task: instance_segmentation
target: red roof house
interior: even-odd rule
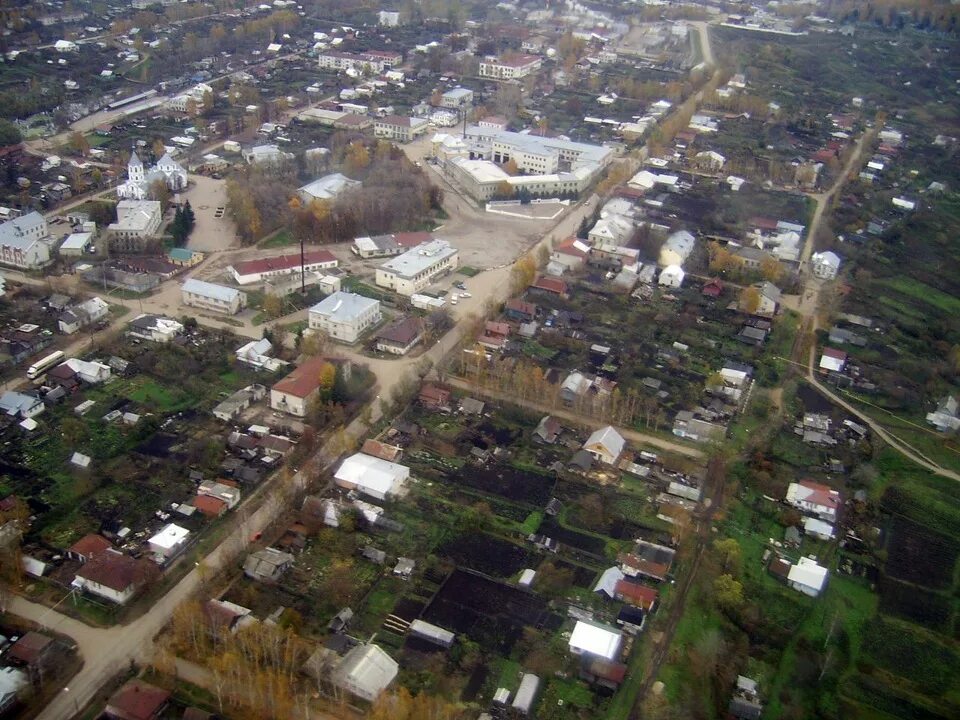
[[[429,383],[423,386],[419,394],[419,402],[426,407],[431,408],[439,408],[449,406],[451,392],[448,390]]]
[[[138,679],[133,679],[126,683],[109,698],[105,711],[106,716],[115,720],[154,720],[160,716],[170,699],[170,692]]]
[[[67,555],[72,559],[78,560],[81,563],[86,563],[97,555],[111,548],[112,546],[111,542],[99,534],[92,533],[83,537],[67,549]]]
[[[534,289],[558,295],[565,296],[568,294],[568,287],[567,283],[559,279],[540,276],[531,287]]]
[[[615,598],[629,604],[647,611],[652,611],[658,599],[658,591],[652,588],[637,583],[622,579],[617,582],[615,586]]]
[[[722,294],[724,287],[722,282],[720,279],[714,278],[705,283],[701,291],[704,296],[716,299]]]
[[[207,495],[198,495],[193,500],[192,504],[200,512],[207,517],[214,518],[222,516],[226,511],[228,507],[226,502],[218,498]]]

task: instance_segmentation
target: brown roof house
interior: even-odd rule
[[[83,537],[67,549],[67,556],[84,564],[99,554],[112,548],[110,541],[98,534],[92,533]]]
[[[110,549],[96,555],[79,569],[72,583],[73,587],[119,604],[125,603],[158,572],[156,565],[148,561],[138,560],[116,550]]]
[[[114,720],[154,720],[159,717],[168,704],[170,697],[169,692],[138,679],[133,679],[126,683],[109,698],[105,711],[105,716]]]
[[[413,316],[408,316],[399,319],[382,329],[376,336],[376,350],[396,355],[404,355],[420,342],[423,336],[423,324],[419,317]]]
[[[24,666],[33,669],[44,665],[55,647],[54,639],[41,633],[29,631],[10,647],[5,659],[12,664]]]
[[[321,382],[321,374],[330,363],[322,358],[311,358],[295,369],[271,388],[270,397],[270,406],[272,410],[284,412],[299,417],[305,417],[310,403],[318,394]]]
[[[435,409],[445,408],[449,407],[451,392],[448,390],[429,383],[423,386],[418,397],[420,403],[425,407]]]

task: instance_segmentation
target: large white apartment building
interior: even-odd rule
[[[369,51],[357,54],[330,50],[320,54],[318,58],[318,65],[320,69],[337,70],[346,70],[351,69],[359,71],[366,69],[380,73],[402,64],[402,55],[396,52],[386,51]]]
[[[457,268],[459,264],[459,251],[444,240],[436,239],[417,246],[377,267],[375,284],[395,291],[399,294],[409,296],[419,292],[441,275]]]
[[[506,59],[500,59],[489,57],[479,63],[479,76],[500,80],[509,80],[522,78],[538,70],[543,63],[539,56],[522,54]]]

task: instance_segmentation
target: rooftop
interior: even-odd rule
[[[404,278],[413,278],[440,262],[457,254],[457,249],[451,246],[446,240],[435,239],[421,244],[402,254],[384,263],[381,267],[385,271],[390,272]]]
[[[271,390],[305,399],[319,387],[321,370],[328,362],[322,358],[310,358],[274,385]]]
[[[379,305],[379,301],[368,297],[343,291],[339,291],[330,295],[320,302],[310,308],[309,313],[323,316],[334,322],[350,322],[368,310]]]
[[[239,263],[233,266],[235,272],[239,275],[248,275],[259,274],[271,271],[282,271],[299,267],[301,263],[300,254],[294,255],[282,255]],[[328,250],[317,250],[319,251],[306,252],[303,259],[305,265],[309,265],[329,262],[336,263],[336,259]]]
[[[241,294],[239,290],[193,278],[189,278],[183,284],[183,291],[204,297],[219,300],[230,303],[237,299]]]

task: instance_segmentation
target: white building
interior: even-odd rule
[[[382,73],[402,64],[402,55],[396,52],[386,51],[369,51],[357,54],[331,50],[327,50],[318,55],[318,67],[322,69],[338,71],[352,70],[358,72],[369,72]]]
[[[303,272],[308,273],[335,268],[339,265],[337,260],[328,250],[319,250],[305,253],[302,257],[298,254],[283,255],[242,262],[231,266],[227,269],[233,276],[236,283],[242,285],[257,283],[272,278],[294,274],[298,274],[301,270],[301,260]]]
[[[425,134],[429,127],[429,121],[425,118],[394,115],[389,115],[374,121],[374,133],[376,137],[392,140],[403,143],[409,142]]]
[[[809,480],[803,480],[798,483],[790,483],[785,500],[789,504],[805,513],[815,515],[829,522],[835,522],[840,504],[840,493],[825,485]]]
[[[211,86],[204,83],[199,83],[187,92],[174,97],[167,101],[166,106],[171,109],[178,112],[188,112],[193,104],[193,111],[196,115],[201,111],[208,93],[212,95],[213,89]]]
[[[402,295],[410,296],[430,285],[436,278],[457,268],[459,264],[459,251],[444,240],[435,239],[421,244],[381,265],[376,271],[376,284],[390,289]]]
[[[165,344],[184,332],[184,326],[175,320],[161,316],[144,314],[133,319],[129,324],[128,332],[132,337]]]
[[[375,701],[379,696],[391,683],[398,673],[398,663],[379,647],[372,644],[355,646],[345,655],[331,675],[331,679],[334,685],[359,698],[371,702]]]
[[[378,25],[385,27],[395,27],[399,25],[400,17],[400,13],[396,11],[380,10],[378,18]]]
[[[139,561],[117,550],[109,549],[99,554],[81,566],[71,584],[74,587],[118,604],[123,604],[130,600],[146,579]]]
[[[833,525],[819,519],[810,517],[805,517],[803,525],[804,533],[819,540],[829,541],[835,538],[835,529]]]
[[[380,322],[382,315],[379,301],[361,295],[340,291],[329,296],[309,309],[309,327],[324,332],[333,339],[347,343],[355,343],[365,331]]]
[[[298,194],[304,203],[309,203],[315,200],[332,201],[349,190],[363,186],[361,182],[349,178],[340,173],[333,173],[317,179],[299,188]]]
[[[792,588],[811,597],[817,597],[823,589],[826,583],[828,575],[828,569],[818,564],[814,558],[801,557],[796,565],[792,565],[787,576],[787,581]]]
[[[247,305],[247,294],[236,289],[192,278],[188,278],[182,285],[182,301],[185,305],[219,313],[234,315]]]
[[[65,334],[73,334],[82,328],[98,322],[109,315],[109,305],[99,297],[95,297],[74,306],[63,312],[58,318],[58,329]]]
[[[72,370],[81,381],[90,384],[98,384],[106,381],[110,379],[112,372],[110,366],[94,361],[88,361],[72,358],[62,363]]]
[[[814,276],[821,279],[830,280],[835,278],[838,272],[840,265],[840,257],[831,251],[825,251],[827,252],[815,253],[811,257],[812,269]]]
[[[116,207],[118,221],[108,225],[108,229],[115,238],[126,240],[142,240],[156,235],[162,222],[162,210],[160,201],[144,200],[121,200]]]
[[[186,528],[170,523],[159,532],[148,540],[149,551],[154,554],[157,562],[162,563],[174,557],[186,547],[187,539],[190,533]]]
[[[695,238],[689,231],[681,230],[670,235],[661,247],[658,259],[658,264],[664,268],[673,265],[681,267],[693,251],[695,246]]]
[[[500,59],[489,57],[481,61],[479,65],[479,76],[499,80],[509,80],[523,78],[541,68],[542,62],[540,56],[521,54],[507,59]]]
[[[926,417],[927,422],[934,426],[941,432],[948,432],[960,429],[960,405],[955,397],[948,395],[941,399],[935,411],[927,414]]]
[[[239,348],[234,352],[238,361],[248,364],[255,368],[262,368],[270,372],[276,371],[289,364],[285,361],[272,357],[273,349],[271,342],[265,338],[260,340],[252,340]]]
[[[152,186],[157,182],[164,182],[170,191],[177,192],[186,188],[188,180],[186,171],[168,154],[164,154],[157,164],[147,170],[134,150],[128,162],[127,174],[128,180],[117,187],[117,195],[119,199],[144,200],[149,196]]]
[[[682,284],[685,274],[682,268],[677,265],[669,265],[662,270],[659,277],[659,285],[669,288],[679,288]]]
[[[592,433],[582,447],[597,460],[608,465],[614,465],[622,453],[626,444],[624,438],[611,426],[607,426]]]
[[[573,654],[594,656],[609,661],[616,661],[619,657],[622,640],[622,633],[614,628],[598,623],[588,621],[578,620],[568,642],[569,649]]]
[[[43,401],[39,398],[35,396],[15,391],[6,391],[0,398],[0,413],[17,418],[28,419],[40,414],[44,411],[45,407]]]
[[[265,144],[252,147],[241,152],[245,162],[249,164],[272,163],[281,163],[293,159],[293,154],[283,151],[275,144]]]
[[[79,256],[93,246],[93,232],[80,232],[78,233],[71,233],[63,242],[60,246],[58,251],[62,257]]]
[[[334,476],[337,485],[348,490],[355,490],[378,500],[383,500],[395,495],[400,491],[410,475],[410,470],[405,466],[362,453],[356,453],[343,461]]]
[[[0,263],[23,269],[38,269],[50,263],[50,248],[48,244],[49,233],[46,220],[40,213],[33,212],[0,224]]]
[[[274,410],[288,413],[297,417],[305,417],[311,402],[319,393],[321,374],[329,363],[320,357],[309,359],[288,374],[271,388],[270,399],[270,407]]]
[[[458,110],[472,107],[474,99],[474,92],[468,88],[456,87],[442,93],[440,100],[440,107]]]

